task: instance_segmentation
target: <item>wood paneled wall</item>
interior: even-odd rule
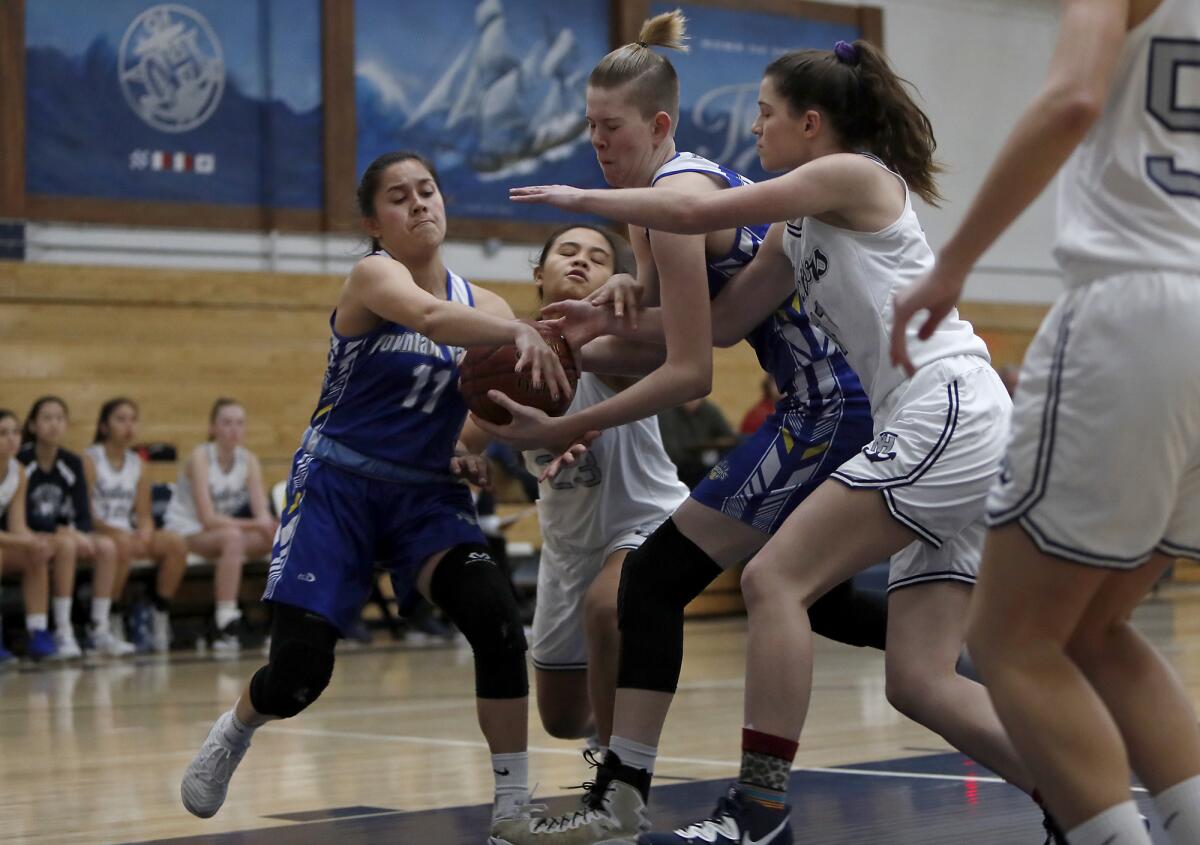
[[[36,397],[49,392],[63,396],[71,410],[70,446],[81,447],[90,441],[99,404],[116,395],[128,395],[140,403],[142,439],[174,442],[183,453],[206,436],[208,410],[217,396],[236,396],[248,410],[248,445],[261,456],[269,479],[282,479],[317,395],[328,345],[328,316],[342,280],[332,276],[0,263],[0,405],[23,415]],[[986,305],[963,307],[992,347],[997,365],[1018,361],[1044,310],[1040,306]],[[753,353],[745,346],[716,352],[713,399],[735,427],[759,395],[762,376]],[[505,297],[519,315],[532,315],[537,307],[532,285],[484,284]]]

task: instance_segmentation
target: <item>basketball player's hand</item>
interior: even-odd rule
[[[581,210],[585,192],[577,188],[561,185],[542,185],[538,186],[514,187],[509,189],[510,200],[518,203],[535,204],[549,204],[562,210],[573,211]]]
[[[561,470],[575,465],[579,459],[586,453],[591,442],[598,436],[600,432],[589,432],[578,442],[572,445],[556,458],[550,462],[539,476],[539,482],[555,478]]]
[[[492,488],[490,462],[485,456],[467,452],[455,453],[450,462],[450,473],[456,477],[466,479],[469,483],[486,490]]]
[[[622,273],[618,273],[611,276],[601,287],[585,298],[585,301],[598,306],[611,305],[615,317],[619,319],[627,318],[631,328],[636,329],[644,288],[633,275]]]
[[[917,335],[920,340],[927,340],[955,306],[961,295],[968,267],[960,270],[945,263],[939,258],[933,270],[899,293],[894,300],[894,306],[891,345],[891,360],[893,365],[902,367],[910,377],[915,371],[907,346],[906,330],[909,323],[919,311],[927,311],[926,316],[920,326]]]
[[[560,395],[568,397],[572,396],[572,388],[558,355],[548,344],[536,327],[527,323],[522,323],[514,342],[519,354],[514,370],[520,372],[528,366],[531,371],[531,379],[533,387],[538,388],[545,382],[553,399],[557,401]]]
[[[513,420],[505,425],[496,425],[474,415],[472,419],[477,426],[492,437],[509,443],[520,450],[545,449],[555,454],[561,454],[574,444],[586,442],[592,431],[580,436],[568,430],[572,423],[565,417],[551,417],[542,410],[518,403],[502,392],[494,389],[488,391],[488,398],[511,414]]]
[[[566,339],[573,350],[578,350],[587,343],[601,336],[614,333],[616,329],[616,317],[613,311],[606,307],[600,307],[590,303],[586,300],[564,300],[542,307],[540,314],[544,324],[561,334]]]

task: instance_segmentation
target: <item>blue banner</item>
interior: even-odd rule
[[[27,190],[33,194],[133,200],[192,202],[316,210],[322,205],[320,0],[188,0],[184,3],[155,4],[146,0],[37,0],[26,5],[27,82]]]

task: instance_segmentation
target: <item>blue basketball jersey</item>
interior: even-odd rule
[[[861,390],[856,377],[836,347],[819,329],[812,325],[797,293],[783,301],[772,315],[750,332],[746,339],[754,349],[762,369],[771,376],[783,396],[779,406],[803,404],[821,405],[834,393],[849,390]],[[707,269],[710,298],[715,298],[730,279],[753,259],[769,229],[768,225],[737,228],[732,249],[723,258],[708,260]],[[680,152],[656,171],[650,184],[675,173],[697,172],[711,175],[732,188],[752,184],[752,180],[715,162],[688,152]]]
[[[419,333],[394,322],[385,322],[366,334],[350,337],[340,335],[333,328],[336,311],[330,318],[331,346],[319,401],[310,421],[310,434],[343,447],[375,461],[446,475],[468,409],[458,389],[460,348],[437,343]],[[475,306],[471,286],[459,276],[447,270],[446,289],[448,300]]]

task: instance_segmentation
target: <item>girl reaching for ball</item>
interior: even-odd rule
[[[557,356],[531,325],[517,321],[502,298],[472,285],[445,267],[441,252],[447,223],[437,175],[431,163],[412,151],[379,156],[366,170],[356,192],[364,226],[372,241],[372,252],[353,267],[331,317],[331,350],[320,396],[294,463],[264,595],[274,606],[269,662],[256,672],[233,707],[218,718],[184,776],[180,791],[186,809],[200,817],[214,816],[224,802],[230,778],[248,748],[254,731],[270,720],[293,717],[317,699],[332,677],[335,644],[356,618],[370,590],[377,561],[401,578],[414,580],[421,595],[444,610],[474,648],[478,719],[494,758],[497,818],[517,815],[528,802],[526,751],[528,685],[523,630],[514,594],[487,550],[467,487],[451,474],[467,465],[454,451],[467,409],[456,387],[460,346],[514,343],[519,351],[517,369],[530,369],[533,384],[548,383],[552,395],[571,391]]]

